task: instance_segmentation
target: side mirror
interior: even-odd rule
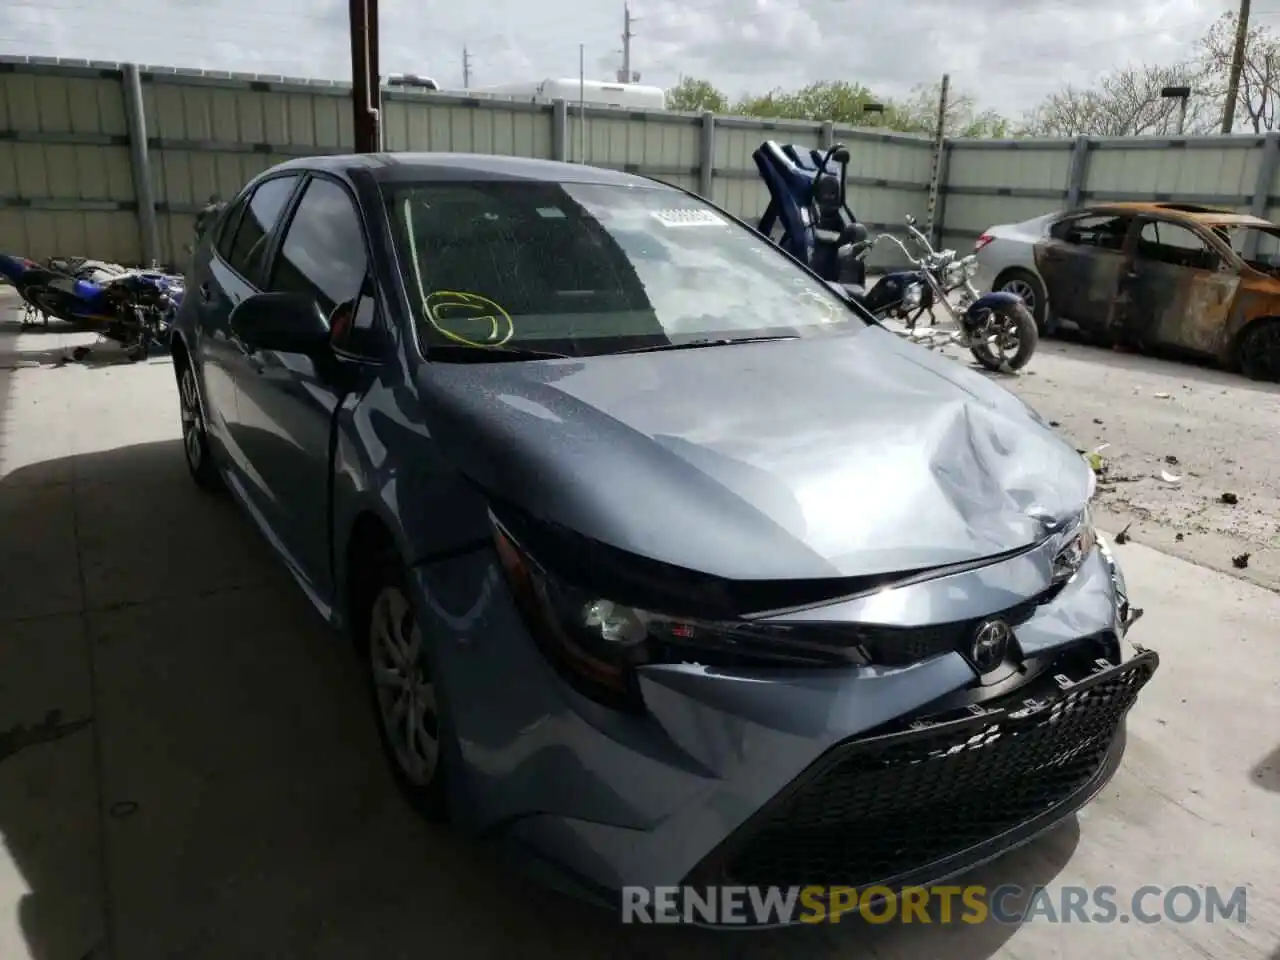
[[[250,348],[311,356],[328,350],[330,345],[330,332],[327,319],[314,299],[300,294],[289,292],[270,292],[256,294],[245,299],[231,311],[230,324],[232,334]]]

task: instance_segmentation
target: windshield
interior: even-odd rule
[[[757,234],[734,223],[699,199],[662,187],[498,181],[384,185],[400,261],[423,349],[450,344],[506,352],[525,350],[573,356],[585,356],[709,340],[826,336],[864,327],[866,323],[841,298]]]

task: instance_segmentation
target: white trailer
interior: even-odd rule
[[[629,83],[586,81],[580,84],[579,79],[565,78],[519,83],[501,84],[468,89],[465,94],[507,99],[525,99],[535,102],[550,102],[557,99],[576,104],[580,99],[588,105],[653,110],[665,109],[665,91],[660,87]]]

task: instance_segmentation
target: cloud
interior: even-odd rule
[[[950,72],[954,84],[987,105],[1016,115],[1065,82],[1090,83],[1110,68],[1134,62],[1164,62],[1183,57],[1228,0],[1132,0],[1122,5],[1106,0],[914,0],[875,4],[845,0],[634,0],[635,29],[632,64],[646,82],[669,86],[685,74],[709,79],[733,96],[822,80],[849,80],[865,84],[881,96],[901,96]],[[259,0],[130,0],[127,6],[87,0],[8,0],[0,35],[0,53],[84,58],[343,79],[349,77],[346,3],[342,0],[263,2]],[[610,78],[621,62],[622,5],[593,0],[488,0],[465,5],[454,0],[381,0],[382,73],[410,72],[434,77],[445,87],[461,87],[463,45],[471,52],[473,85],[578,76],[578,43],[586,44],[586,68],[590,78]],[[1260,11],[1254,22],[1280,28],[1280,12]]]

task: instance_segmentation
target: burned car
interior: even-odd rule
[[[1103,343],[1118,343],[1140,351],[1170,349],[1211,358],[1254,379],[1280,381],[1280,226],[1256,217],[1193,204],[1165,203],[1107,203],[987,229],[975,244],[984,287],[1016,293],[1023,298],[1045,333],[1064,320]]]
[[[952,875],[1024,842],[1069,816],[1107,783],[1122,759],[1126,716],[1159,661],[1127,638],[1135,616],[1119,566],[1092,525],[1095,473],[1028,405],[987,378],[897,337],[751,228],[691,193],[626,173],[498,155],[398,154],[294,159],[254,179],[202,239],[172,347],[187,466],[198,485],[236,498],[327,622],[355,643],[391,775],[417,808],[498,844],[547,881],[615,908],[623,885],[735,884],[909,885]]]

